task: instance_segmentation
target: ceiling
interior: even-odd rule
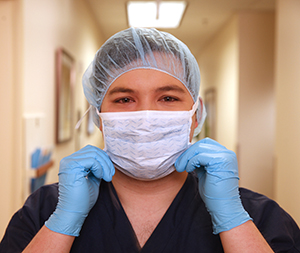
[[[181,25],[176,29],[165,29],[163,30],[171,33],[188,45],[194,55],[198,55],[199,52],[213,36],[230,18],[233,14],[239,11],[250,10],[275,10],[275,0],[187,0],[187,6]],[[127,0],[86,0],[89,5],[101,30],[101,32],[105,40],[118,31],[128,28],[126,9],[126,4]]]

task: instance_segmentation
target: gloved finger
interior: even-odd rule
[[[87,157],[91,158],[95,162],[93,166],[88,167],[89,171],[91,171],[97,178],[102,179],[102,178],[106,181],[111,181],[112,177],[115,173],[115,169],[108,155],[102,150],[94,146],[89,145],[84,148],[78,154],[76,158]],[[82,161],[86,161],[84,158]],[[85,165],[88,166],[88,164]]]
[[[199,181],[206,176],[206,171],[204,167],[203,166],[199,166],[201,167],[195,169],[195,171],[197,175]]]
[[[202,153],[217,153],[216,146],[211,144],[209,144],[200,141],[194,144],[179,156],[175,163],[175,167],[178,172],[182,172],[187,169],[187,165],[192,158]],[[199,164],[198,168],[199,167],[202,165],[206,166],[205,165],[209,162],[208,161],[203,164]]]
[[[93,167],[92,166],[91,171],[95,176],[96,177],[100,179],[102,178],[106,181],[108,182],[112,180],[112,178],[115,173],[115,169],[113,164],[108,155],[103,151],[102,151],[100,152],[99,152],[97,157],[96,158],[97,162],[101,165],[101,169],[98,168],[100,167]]]
[[[93,157],[95,152],[100,149],[96,147],[91,145],[88,145],[70,155],[65,158],[71,158],[75,160],[78,159],[78,160],[89,157]]]
[[[200,162],[199,160],[199,165],[194,167],[196,168],[202,165],[203,166],[213,165],[213,163],[221,162],[222,160],[225,161],[227,156],[232,152],[217,142],[208,138],[206,138],[199,141],[194,144],[179,156],[179,157],[175,163],[175,167],[178,172],[182,172],[182,171],[186,170],[189,172],[193,170],[191,167],[187,170],[187,166],[190,160],[194,157],[199,155],[203,153],[203,156],[198,156],[202,158]],[[196,161],[194,161],[193,164],[196,165]]]
[[[201,154],[192,158],[188,163],[186,167],[186,171],[189,172],[196,170],[197,175],[200,180],[200,176],[204,173],[207,174],[211,177],[214,177],[216,181],[214,182],[218,182],[227,179],[239,179],[238,172],[235,168],[235,164],[227,164],[223,163],[223,159],[219,159],[208,155],[206,157]],[[200,170],[201,174],[199,172]]]
[[[211,165],[219,162],[215,160],[218,159],[216,156],[209,153],[200,153],[202,152],[195,154],[194,156],[190,158],[186,165],[185,169],[187,172],[191,172],[198,168],[202,167],[206,172],[208,168],[210,166],[213,166]]]
[[[60,166],[59,175],[65,174],[68,175],[74,174],[75,175],[79,175],[83,177],[86,177],[88,173],[89,173],[91,168],[95,167],[96,168],[102,168],[102,165],[93,157],[83,157],[79,159],[78,158],[74,158],[72,156],[64,158],[60,161]]]
[[[112,180],[112,176],[114,175],[115,171],[114,165],[108,155],[102,150],[96,147],[92,146],[88,146],[87,150],[84,152],[89,152],[89,155],[95,159],[95,166],[90,167],[90,171],[95,175],[96,178],[103,179],[108,182]]]
[[[82,149],[76,152],[69,156],[62,159],[60,165],[60,170],[59,175],[66,174],[70,175],[72,174],[76,174],[76,178],[81,177],[86,177],[90,170],[97,178],[102,179],[102,178],[107,181],[111,181],[113,174],[114,176],[115,169],[110,159],[106,153],[102,150],[96,147],[92,146],[87,146]]]
[[[218,146],[218,147],[226,149],[227,148],[216,141],[210,138],[203,138],[205,139],[201,139],[201,140],[197,142],[201,143],[212,144],[210,145]]]

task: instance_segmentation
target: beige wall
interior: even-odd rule
[[[274,162],[275,122],[274,66],[274,46],[275,16],[274,12],[251,12],[242,12],[238,14],[239,24],[238,30],[239,38],[239,74],[238,117],[238,155],[239,159],[240,183],[241,186],[257,191],[273,198]]]
[[[237,137],[237,128],[238,76],[238,46],[237,23],[237,17],[233,17],[226,25],[208,44],[198,57],[197,57],[200,68],[201,76],[201,81],[200,92],[202,97],[205,98],[205,91],[211,88],[215,88],[217,97],[216,110],[217,114],[216,121],[216,140],[230,149],[236,151]]]
[[[45,115],[46,134],[41,137],[41,142],[53,147],[55,164],[47,177],[47,182],[57,181],[57,175],[59,164],[61,158],[72,153],[77,149],[88,143],[95,145],[102,146],[102,137],[98,130],[91,136],[87,136],[85,120],[80,132],[76,132],[72,141],[59,145],[55,145],[55,50],[59,47],[63,47],[75,58],[76,64],[75,108],[74,118],[79,110],[82,115],[86,109],[87,105],[82,92],[81,79],[83,72],[93,58],[95,53],[103,42],[101,32],[97,27],[89,9],[85,2],[80,0],[47,0],[43,1],[35,0],[16,0],[14,1],[0,1],[0,26],[1,40],[0,49],[1,55],[0,59],[1,107],[1,123],[0,127],[1,145],[0,177],[4,179],[0,185],[0,202],[5,204],[1,206],[0,225],[0,238],[12,214],[24,203],[24,187],[27,187],[24,177],[24,138],[22,118],[26,114],[41,114]]]
[[[244,12],[236,14],[208,44],[198,58],[202,76],[201,89],[202,97],[208,88],[215,87],[217,96],[217,123],[216,140],[238,154],[240,177],[240,185],[267,195],[273,198],[273,165],[274,143],[274,112],[275,108],[274,97],[274,13],[264,12]]]
[[[82,115],[87,108],[85,101],[82,94],[81,78],[85,69],[93,59],[95,53],[102,43],[101,32],[96,26],[96,24],[88,8],[84,2],[79,0],[66,0],[62,1],[58,0],[53,1],[25,0],[24,5],[24,79],[24,113],[43,113],[47,116],[45,119],[49,134],[43,138],[43,142],[54,146],[55,133],[55,51],[58,47],[62,47],[68,51],[75,59],[76,63],[76,79],[75,94],[76,100],[74,114],[75,119],[79,110]],[[54,155],[56,162],[55,169],[52,170],[48,178],[48,182],[57,181],[57,174],[59,162],[62,158],[72,153],[86,142],[101,142],[100,137],[100,133],[97,137],[87,139],[84,134],[84,129],[81,130],[82,136],[76,136],[69,142],[55,146]],[[87,124],[83,124],[81,128],[85,128]],[[80,139],[81,144],[77,144]],[[75,126],[76,120],[73,123]]]
[[[299,146],[300,140],[300,75],[299,66],[300,68],[300,51],[299,47],[300,43],[300,0],[277,0],[276,35],[276,72],[275,76],[276,90],[276,167],[275,196],[277,201],[300,223],[300,203],[299,199],[300,193],[300,168],[299,164],[300,150]]]
[[[237,13],[208,44],[197,58],[200,66],[202,78],[201,85],[201,96],[208,87],[215,87],[217,91],[217,140],[238,153],[241,185],[262,193],[276,200],[300,224],[300,204],[298,200],[300,195],[300,172],[297,159],[300,155],[299,145],[300,141],[300,102],[299,98],[300,92],[300,53],[299,49],[300,41],[300,2],[296,0],[278,0],[276,8],[276,14],[268,12],[260,13],[251,12]],[[227,72],[227,76],[223,74]]]
[[[2,180],[0,186],[0,200],[1,204],[0,227],[0,235],[1,237],[12,213],[20,206],[21,201],[22,179],[21,172],[22,158],[21,140],[22,138],[22,122],[21,118],[22,112],[22,72],[21,63],[17,60],[22,59],[21,44],[17,44],[16,41],[22,41],[22,36],[20,22],[22,15],[20,1],[0,1],[0,32],[1,36],[0,45],[0,107],[1,105],[0,114],[1,121],[0,128],[0,137],[1,141],[0,150],[0,177]],[[20,72],[20,76],[15,74]]]

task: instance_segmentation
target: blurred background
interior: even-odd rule
[[[171,33],[187,44],[199,63],[201,74],[201,83],[200,92],[207,106],[209,114],[206,124],[198,139],[209,136],[236,152],[238,156],[240,174],[240,185],[264,194],[274,199],[300,224],[300,167],[297,159],[300,155],[300,7],[300,0],[187,0],[183,17],[178,28],[169,29],[159,28]],[[100,46],[113,34],[129,27],[125,0],[0,0],[0,109],[1,115],[0,140],[0,234],[1,238],[13,213],[22,206],[26,198],[39,182],[42,176],[46,183],[56,182],[60,159],[88,144],[104,147],[101,132],[89,124],[91,118],[85,117],[80,128],[75,131],[75,124],[82,116],[88,107],[82,91],[81,77]],[[59,125],[59,110],[65,111],[67,119],[64,126]],[[34,163],[37,154],[43,154],[43,162]],[[58,84],[70,82],[68,87],[58,89]],[[58,139],[58,129],[64,133]]]

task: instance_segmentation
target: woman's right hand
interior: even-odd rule
[[[98,198],[100,181],[102,179],[108,182],[112,180],[112,176],[115,174],[115,169],[108,155],[102,150],[93,146],[87,146],[67,157],[63,158],[60,163],[59,176],[59,197],[57,206],[55,211],[45,223],[46,227],[55,232],[67,235],[78,236],[85,219]]]

